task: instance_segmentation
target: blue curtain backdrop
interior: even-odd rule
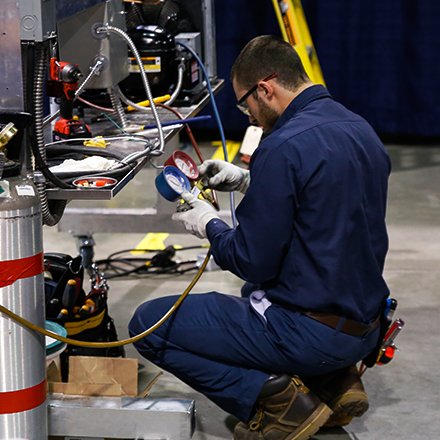
[[[440,137],[440,31],[440,0],[303,0],[303,5],[328,89],[334,97],[349,108],[365,117],[382,136]],[[229,76],[231,65],[241,49],[252,37],[263,34],[280,34],[271,0],[216,0],[215,4],[218,75],[226,80],[225,88],[218,94],[217,101],[227,135],[240,137],[248,124],[247,119],[235,109],[235,97],[229,82]],[[205,127],[215,129],[213,122]]]

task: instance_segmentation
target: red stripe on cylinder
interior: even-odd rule
[[[0,264],[0,288],[13,284],[17,280],[32,277],[43,273],[44,270],[43,251],[33,256],[20,259],[1,261]]]
[[[46,380],[43,380],[41,383],[32,387],[20,390],[7,392],[0,392],[0,414],[6,414],[17,413],[33,409],[45,402],[46,398],[46,390],[47,392]]]

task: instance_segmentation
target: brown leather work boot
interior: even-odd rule
[[[308,387],[324,402],[333,410],[333,413],[324,426],[328,427],[346,426],[352,421],[353,417],[360,417],[368,410],[369,406],[368,397],[363,385],[358,371],[355,365],[321,376],[309,378],[305,381]]]
[[[316,397],[301,381],[297,376],[292,377],[282,376],[288,379],[284,388],[276,393],[269,395],[260,394],[258,402],[256,416],[247,424],[242,422],[238,423],[234,430],[234,440],[307,440],[327,421],[332,412],[330,408]]]

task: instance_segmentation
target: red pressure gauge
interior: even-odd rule
[[[170,165],[175,167],[181,171],[190,181],[194,181],[198,179],[199,175],[199,171],[197,166],[193,159],[187,154],[179,150],[173,152],[171,156],[165,161],[164,165]]]
[[[184,176],[180,176],[187,178],[192,187],[196,190],[196,194],[203,198],[212,204],[216,210],[220,210],[215,192],[209,188],[205,188],[203,184],[199,179],[199,170],[193,159],[187,154],[179,150],[177,150],[171,154],[171,156],[164,162],[165,170],[169,167],[174,170],[175,175],[177,170],[179,172]],[[167,198],[162,192],[161,184],[158,189],[165,198]]]

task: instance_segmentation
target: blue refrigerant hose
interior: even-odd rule
[[[219,129],[221,140],[222,148],[224,155],[225,160],[228,161],[228,156],[224,131],[215,98],[209,78],[209,76],[204,65],[202,61],[196,52],[190,47],[182,42],[177,43],[187,50],[193,55],[200,67],[202,71],[205,78],[207,87],[211,100],[212,107],[215,119],[217,123]],[[232,222],[234,229],[237,225],[237,222],[235,214],[235,200],[234,193],[230,191],[230,206]]]

